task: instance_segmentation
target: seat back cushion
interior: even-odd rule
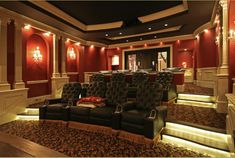
[[[113,73],[111,77],[111,82],[125,82],[125,74],[123,73]]]
[[[100,73],[96,73],[92,75],[91,78],[91,82],[105,82],[105,78],[104,74]]]
[[[135,86],[136,87],[140,84],[144,82],[147,82],[148,81],[148,77],[146,73],[140,72],[135,72],[132,77],[132,86]]]
[[[137,109],[146,110],[150,110],[160,105],[162,96],[162,85],[157,82],[148,82],[141,84],[138,86],[136,98],[136,105]]]
[[[107,85],[106,98],[105,96],[106,100],[106,104],[108,105],[115,106],[119,104],[125,103],[127,101],[127,97],[128,85],[126,82],[109,82]]]
[[[156,81],[160,83],[163,87],[164,90],[167,90],[172,83],[173,79],[173,73],[168,71],[164,71],[166,72],[159,72],[156,78]]]
[[[87,92],[86,96],[93,96],[100,97],[104,98],[105,97],[106,87],[106,83],[104,82],[93,82],[89,84],[87,88]]]
[[[79,98],[81,91],[81,84],[77,82],[73,82],[75,83],[68,83],[64,85],[62,94],[62,98],[63,102],[68,102],[69,99],[73,99],[71,100],[77,99]]]

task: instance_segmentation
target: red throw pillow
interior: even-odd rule
[[[100,97],[90,96],[91,97],[86,97],[82,98],[77,102],[80,103],[93,103],[98,104],[99,103],[103,103],[105,99]]]

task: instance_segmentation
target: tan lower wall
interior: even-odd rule
[[[199,86],[209,88],[214,88],[215,86],[216,80],[217,68],[215,67],[209,67],[205,68],[198,68],[197,71],[197,79],[196,84]]]

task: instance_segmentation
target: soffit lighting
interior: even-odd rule
[[[70,42],[70,39],[68,38],[67,37],[66,42]]]
[[[51,34],[51,32],[45,32],[47,33],[43,33],[43,35],[49,37]]]
[[[90,45],[90,48],[94,48],[94,45]]]
[[[76,42],[75,45],[79,46],[81,43],[80,42]]]
[[[30,24],[25,24],[24,29],[28,30],[32,27],[31,26]]]
[[[208,29],[205,29],[204,32],[207,33],[208,31]]]

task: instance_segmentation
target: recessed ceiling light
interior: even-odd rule
[[[129,40],[126,40],[127,43]]]
[[[142,40],[142,38],[139,39]]]
[[[108,34],[105,34],[106,37],[108,37]]]
[[[167,23],[163,25],[166,27],[169,25]]]
[[[151,30],[153,28],[149,27],[148,30]]]
[[[122,32],[119,32],[119,35],[122,35]]]
[[[154,38],[157,38],[157,36],[154,36]]]

